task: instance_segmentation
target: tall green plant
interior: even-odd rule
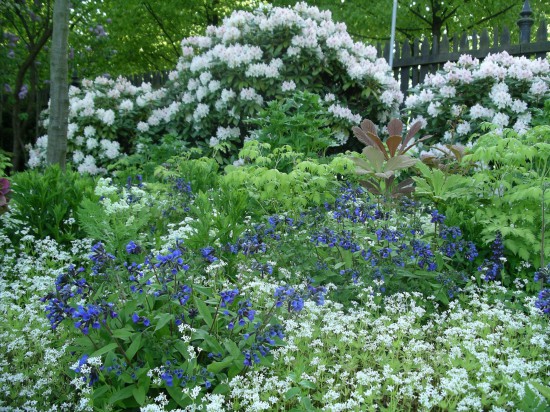
[[[20,227],[26,227],[40,239],[49,236],[60,243],[68,242],[79,236],[80,230],[75,224],[76,210],[82,199],[92,195],[93,179],[80,176],[77,172],[68,171],[64,172],[56,165],[45,169],[43,173],[31,170],[16,174],[12,177],[12,193],[11,216],[20,223]]]

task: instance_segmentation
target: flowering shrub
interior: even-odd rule
[[[94,81],[84,79],[80,88],[71,86],[69,93],[70,98],[68,136],[68,158],[79,172],[93,174],[104,173],[106,166],[121,157],[131,149],[135,143],[135,139],[140,131],[140,121],[146,120],[155,104],[165,93],[164,89],[153,90],[149,83],[144,83],[139,87],[133,85],[127,80],[121,77],[114,80],[103,77],[97,77]],[[44,165],[46,160],[47,135],[38,138],[35,147],[29,147],[30,152],[29,167],[35,167]],[[47,128],[49,120],[46,116],[43,124]]]
[[[167,102],[164,107],[154,110],[144,127],[156,132],[162,124],[170,131],[176,130],[178,135],[207,147],[226,152],[235,148],[247,134],[249,128],[245,121],[272,100],[291,95],[298,89],[318,94],[327,104],[327,115],[333,127],[332,145],[339,146],[347,140],[350,127],[366,116],[384,121],[402,100],[402,95],[384,59],[376,59],[376,48],[352,41],[343,24],[333,23],[330,12],[298,3],[293,9],[263,6],[252,12],[236,11],[219,27],[209,27],[205,35],[187,38],[182,41],[183,55],[167,86]]]
[[[457,63],[449,62],[445,64],[442,71],[427,76],[424,82],[413,89],[405,102],[405,108],[411,117],[424,123],[424,131],[440,141],[447,143],[466,142],[469,136],[480,131],[480,123],[491,122],[501,130],[506,127],[512,128],[521,135],[527,131],[531,123],[533,110],[541,108],[550,95],[550,65],[546,59],[531,60],[524,57],[512,57],[506,51],[498,54],[488,55],[482,62],[468,55],[462,55]]]

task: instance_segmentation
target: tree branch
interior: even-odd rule
[[[166,36],[175,52],[176,58],[179,58],[180,54],[179,50],[178,49],[175,45],[174,41],[167,31],[164,25],[160,19],[147,1],[142,2],[144,6],[149,13],[157,23],[161,30],[164,34]]]
[[[505,13],[516,6],[517,5],[511,5],[506,8],[490,16],[483,18],[469,26],[467,29],[470,29],[477,25],[478,25],[496,17],[497,17]]]

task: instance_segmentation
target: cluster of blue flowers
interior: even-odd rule
[[[539,309],[545,314],[550,315],[550,288],[543,288],[539,293],[536,301],[535,306]],[[550,283],[550,263],[545,266],[540,268],[534,275],[534,281],[539,282],[543,285]]]
[[[201,382],[207,390],[212,386],[211,380],[215,379],[215,374],[209,371],[205,368],[201,368],[197,375],[186,374],[184,368],[180,367],[177,361],[173,360],[166,360],[163,367],[163,371],[160,376],[160,377],[168,387],[174,387],[174,378],[179,379],[179,387],[185,387],[190,383]]]
[[[167,254],[165,255],[158,254],[156,258],[158,262],[154,265],[156,268],[169,269],[172,275],[176,275],[181,270],[187,271],[189,269],[189,265],[184,263],[182,256],[182,250],[179,248],[172,250]]]
[[[88,365],[90,366],[90,370],[89,374],[81,377],[83,381],[88,383],[88,386],[92,386],[99,381],[99,372],[95,366]],[[83,366],[88,364],[89,355],[85,354],[79,359],[77,367],[73,370],[78,374],[83,373]]]
[[[492,255],[490,259],[485,259],[483,264],[478,267],[478,271],[482,273],[481,274],[482,278],[486,281],[493,281],[499,278],[504,267],[504,248],[502,238],[502,234],[498,231],[495,238],[493,242],[491,247],[492,251]]]
[[[271,352],[271,348],[277,344],[274,338],[284,339],[284,333],[281,325],[276,324],[274,325],[270,325],[263,333],[256,333],[255,343],[251,345],[250,349],[243,351],[244,357],[244,366],[250,367],[260,362],[261,360],[260,356],[265,357]],[[245,338],[247,338],[251,335],[246,335]]]
[[[102,242],[98,242],[92,246],[91,253],[88,257],[94,262],[94,266],[92,268],[92,272],[97,275],[102,274],[104,269],[115,259],[115,256],[107,252],[103,243]]]
[[[202,256],[207,262],[211,263],[215,262],[219,260],[214,254],[215,250],[212,246],[208,246],[203,248],[200,250]]]

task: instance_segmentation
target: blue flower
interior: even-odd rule
[[[498,231],[491,247],[492,249],[492,255],[490,260],[485,259],[483,264],[478,267],[478,271],[482,272],[483,279],[486,281],[494,281],[500,276],[502,271],[504,267],[503,262],[505,259],[503,255],[504,250],[501,231]]]
[[[446,217],[438,212],[438,211],[434,209],[434,210],[431,211],[431,222],[434,223],[442,223],[445,221]]]
[[[127,245],[126,248],[126,252],[129,254],[137,254],[141,253],[142,250],[140,246],[137,245],[134,241],[130,241]]]
[[[550,264],[549,264],[544,267],[540,268],[539,270],[534,273],[534,281],[537,282],[542,281],[542,283],[547,284],[545,283],[550,283]]]
[[[214,256],[215,249],[211,246],[207,246],[207,247],[201,249],[201,254],[204,259],[210,263],[212,263],[219,260],[218,258]]]
[[[142,324],[147,327],[150,326],[150,321],[148,318],[141,316],[134,312],[131,317],[133,322],[137,324]]]
[[[220,307],[227,307],[227,306],[232,304],[234,300],[239,293],[239,289],[233,289],[235,290],[223,291],[219,294],[221,298]]]
[[[546,289],[541,290],[535,303],[535,307],[539,309],[544,313],[548,315],[550,314],[550,289],[546,288]]]

